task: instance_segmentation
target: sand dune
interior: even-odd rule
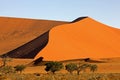
[[[105,58],[116,57],[120,57],[120,29],[113,28],[109,26],[103,24],[92,19],[88,17],[76,22],[70,24],[66,24],[62,25],[52,28],[49,34],[49,41],[46,47],[40,52],[38,54],[35,58],[36,59],[42,56],[43,58],[44,56],[44,60],[53,60],[57,61],[64,60],[76,59],[83,58]]]
[[[40,36],[42,36],[42,34],[44,34],[45,33],[53,27],[57,25],[63,24],[67,22],[58,21],[46,20],[27,19],[21,18],[16,18],[4,17],[0,17],[0,54],[4,54],[10,51],[11,51],[13,52],[10,52],[11,56],[20,57],[20,55],[24,56],[24,53],[27,57],[29,55],[26,55],[27,53],[33,51],[33,49],[40,47],[40,45],[34,44],[36,42],[35,40],[33,44],[32,42],[29,41],[34,40],[34,39],[39,37],[39,39],[39,40],[42,40],[37,43],[40,44],[40,43],[45,44],[41,41],[48,38],[48,36],[46,35],[43,36],[46,37],[47,38],[41,39],[40,38],[44,38]],[[30,44],[31,45],[25,46],[22,48],[19,46],[21,46],[27,43],[30,42]],[[18,53],[20,54],[15,54],[17,53],[16,51],[20,52]],[[30,46],[35,48],[28,48],[31,47]],[[19,49],[18,46],[19,47],[20,47]],[[16,49],[17,47],[18,49]],[[15,48],[16,50],[14,50]],[[15,51],[13,51],[11,50],[13,50]],[[32,57],[34,57],[33,55]],[[29,56],[30,58],[30,55]]]
[[[40,51],[45,47],[48,42],[48,39],[49,35],[48,37],[49,31],[48,31],[43,34],[34,39],[23,45],[17,48],[6,53],[0,56],[2,57],[7,55],[8,56],[12,58],[32,58],[33,59],[39,51]]]

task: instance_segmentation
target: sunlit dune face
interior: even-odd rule
[[[120,30],[115,28],[110,27],[100,23],[90,18],[86,18],[82,20],[74,23],[68,24],[63,25],[52,28],[52,29],[49,34],[49,42],[45,48],[40,52],[38,54],[35,58],[36,59],[42,56],[43,58],[44,56],[44,60],[53,60],[57,61],[64,60],[72,59],[83,58],[89,58],[87,57],[94,58],[101,58],[116,57],[120,57]]]

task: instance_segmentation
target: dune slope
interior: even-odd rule
[[[36,38],[29,42],[17,48],[6,53],[2,55],[1,56],[1,57],[8,56],[12,58],[34,58],[38,52],[42,50],[46,45],[48,43],[48,39],[49,35],[48,37],[49,31],[45,33]]]
[[[88,17],[76,22],[70,24],[66,24],[55,27],[51,29],[49,36],[49,41],[46,47],[40,52],[39,52],[35,58],[36,59],[40,57],[44,57],[44,60],[53,60],[57,61],[64,60],[74,59],[83,58],[105,58],[116,57],[120,57],[120,30],[103,24],[96,21]]]
[[[41,50],[41,48],[43,48],[47,41],[48,37],[47,33],[48,33],[49,30],[53,27],[57,25],[64,24],[67,22],[58,21],[46,20],[27,19],[23,18],[18,18],[4,17],[0,17],[0,55],[8,53],[11,57],[33,57],[35,56],[35,54],[31,52],[35,52]],[[36,42],[36,40],[38,40],[39,38],[39,41]],[[28,56],[29,52],[31,54]],[[32,41],[34,42],[29,42]],[[44,40],[43,38],[44,36]],[[23,46],[24,44],[24,48]],[[33,54],[34,56],[32,56]]]

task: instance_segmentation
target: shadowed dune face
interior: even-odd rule
[[[36,38],[49,30],[53,27],[61,24],[65,24],[66,22],[59,21],[43,20],[26,19],[18,18],[1,17],[0,17],[0,54],[3,54],[15,49],[32,40]],[[28,51],[29,50],[27,50],[29,46],[25,49]],[[20,48],[22,51],[23,49],[22,47],[22,49]],[[44,40],[44,39],[40,39],[43,40]],[[47,37],[49,36],[45,36]],[[44,38],[46,39],[48,38]],[[24,54],[23,52],[22,54]]]
[[[44,56],[44,60],[53,60],[57,61],[64,60],[74,59],[83,58],[103,58],[116,57],[120,57],[120,30],[115,28],[110,27],[106,25],[100,23],[90,18],[87,18],[83,19],[74,23],[62,25],[52,28],[49,35],[49,41],[46,47],[40,52],[39,53],[35,58],[36,59],[42,56],[43,58]]]
[[[1,57],[3,57],[7,55],[8,56],[12,58],[34,58],[38,52],[42,50],[46,45],[48,42],[48,36],[49,38],[48,34],[49,36],[49,32],[50,31],[46,32],[33,40],[17,48],[13,50],[8,52],[8,53],[2,55]]]

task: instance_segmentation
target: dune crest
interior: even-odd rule
[[[39,36],[41,36],[46,33],[53,27],[58,25],[67,23],[68,22],[60,21],[49,20],[35,19],[31,19],[21,18],[5,17],[0,17],[0,55],[5,54],[10,52],[10,54],[12,53],[13,55],[12,56],[13,58],[15,54],[17,58],[18,56],[17,55],[22,55],[23,57],[23,55],[27,53],[28,55],[30,51],[31,53],[31,50],[35,49],[41,45],[36,45],[37,42],[35,41],[28,46],[20,48],[21,49],[17,49],[18,48],[24,45],[37,38],[38,38],[41,40],[37,43],[39,44],[43,44],[43,40],[44,42],[46,38],[47,40],[47,34],[46,36],[44,35],[45,38],[44,39]],[[17,50],[15,50],[16,48]],[[19,57],[22,57],[20,56]]]
[[[120,30],[103,24],[92,19],[88,17],[88,18],[83,19],[74,23],[61,25],[56,27],[52,28],[49,34],[49,41],[46,47],[40,52],[39,52],[35,58],[36,59],[40,57],[44,57],[44,60],[53,60],[57,61],[64,60],[72,59],[85,58],[105,58],[116,57],[120,57]]]

